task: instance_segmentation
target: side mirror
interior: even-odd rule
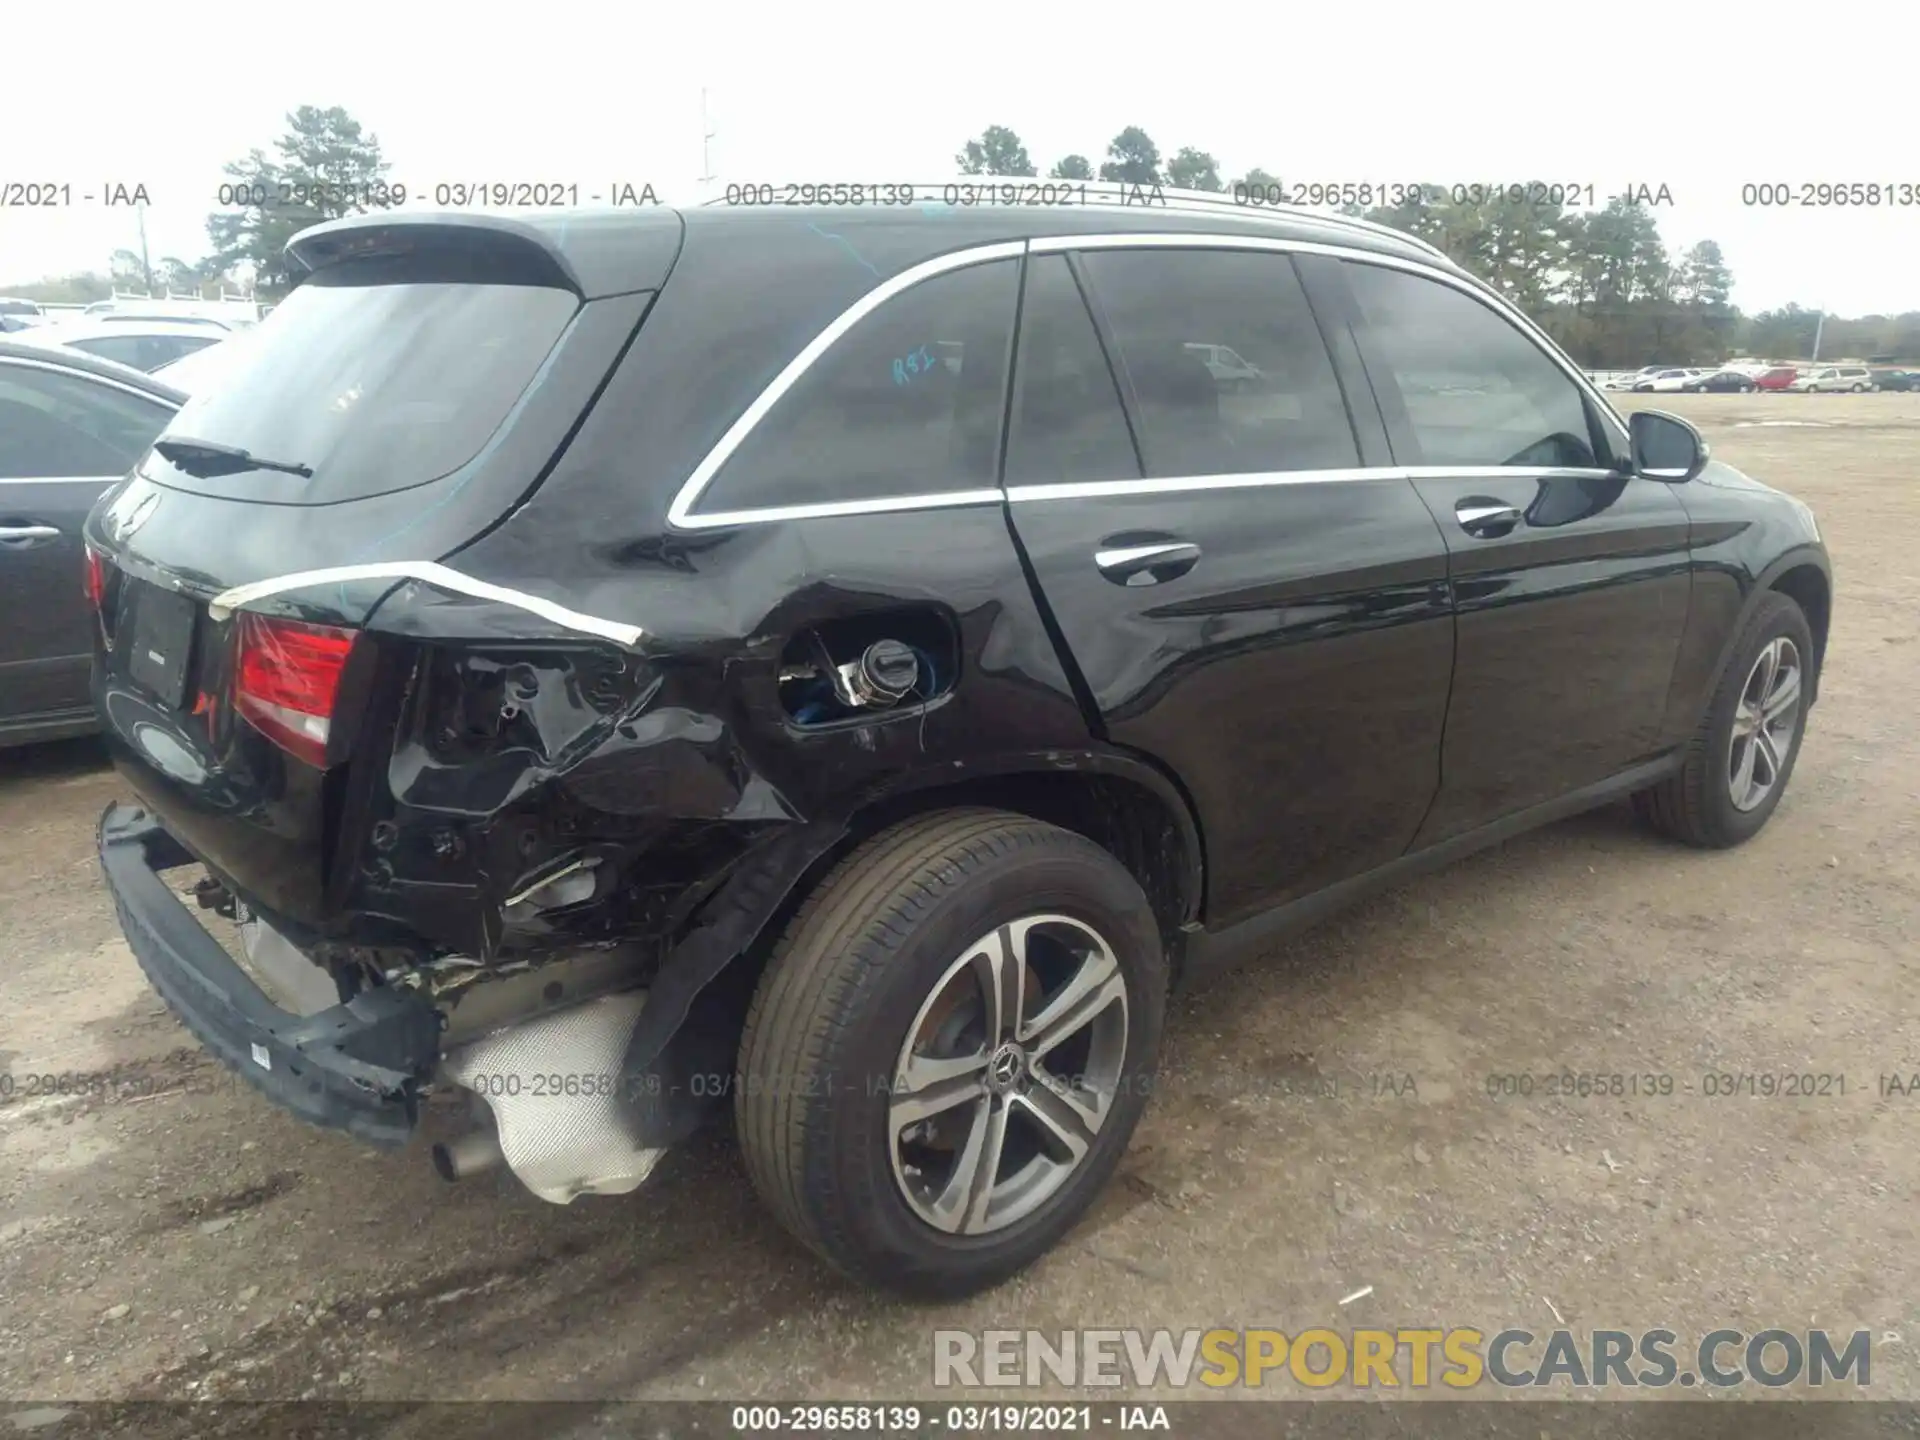
[[[1709,446],[1696,428],[1680,417],[1657,411],[1635,411],[1628,420],[1634,474],[1650,479],[1671,483],[1684,483],[1696,477],[1704,468],[1710,456]]]

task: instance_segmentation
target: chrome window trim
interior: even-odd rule
[[[1494,479],[1504,478],[1533,480],[1551,477],[1622,478],[1612,470],[1579,467],[1427,466],[1378,466],[1104,481],[1043,483],[1008,486],[1005,493],[1008,502],[1023,503],[1051,500],[1210,492],[1237,489],[1397,480]]]
[[[106,487],[117,483],[126,477],[122,474],[104,477],[90,476],[76,476],[68,477],[52,476],[10,477],[0,476],[0,486],[91,484]]]
[[[707,512],[674,521],[681,528],[712,528],[799,519],[824,518],[971,506],[1000,503],[1004,493],[998,488],[970,489],[836,502],[824,502],[782,507],[764,507],[741,511]]]
[[[902,271],[874,287],[835,318],[787,364],[725,432],[682,485],[668,509],[668,524],[680,528],[710,528],[723,523],[744,523],[736,519],[722,520],[691,514],[693,504],[756,425],[817,360],[850,329],[892,297],[924,281],[955,270],[998,260],[1020,258],[1025,252],[1025,241],[1009,241],[968,248],[929,259]],[[802,518],[790,512],[814,510],[813,506],[789,506],[720,513],[731,516]],[[849,502],[822,502],[830,512]]]
[[[1391,466],[1024,485],[694,514],[693,505],[758,423],[819,358],[864,317],[908,288],[944,273],[995,260],[1084,249],[1228,249],[1321,255],[1406,271],[1446,284],[1485,305],[1517,327],[1593,401],[1621,441],[1631,443],[1627,427],[1586,375],[1524,314],[1472,277],[1417,260],[1361,249],[1276,236],[1196,231],[1066,234],[980,245],[932,257],[878,284],[834,319],[785,366],[723,434],[678,490],[666,514],[671,529],[689,530],[977,505],[997,502],[1163,493],[1378,480],[1494,476],[1535,479],[1550,475],[1616,476],[1619,472],[1599,467]]]

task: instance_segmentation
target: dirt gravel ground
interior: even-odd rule
[[[397,1157],[300,1125],[207,1061],[144,984],[119,935],[90,850],[93,818],[121,789],[88,742],[0,754],[0,1070],[15,1080],[0,1102],[0,1399],[934,1398],[931,1331],[1034,1326],[1432,1326],[1620,1328],[1872,1330],[1873,1394],[1920,1399],[1919,1097],[1881,1096],[1879,1077],[1920,1073],[1920,1027],[1912,1001],[1920,947],[1920,395],[1658,397],[1701,423],[1719,456],[1815,505],[1835,558],[1838,591],[1827,676],[1791,790],[1768,830],[1738,852],[1698,855],[1650,837],[1619,807],[1553,827],[1373,900],[1178,1004],[1169,1024],[1168,1076],[1104,1202],[1051,1258],[1011,1285],[963,1304],[912,1308],[835,1281],[760,1213],[729,1144],[708,1139],[670,1157],[642,1193],[554,1208],[500,1177],[446,1187],[418,1148]],[[1563,1071],[1675,1076],[1667,1097],[1492,1098],[1487,1077]],[[1707,1073],[1844,1075],[1844,1095],[1707,1098]],[[24,1097],[26,1076],[107,1073],[125,1084],[78,1101]]]

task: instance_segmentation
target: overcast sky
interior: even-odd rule
[[[274,141],[295,105],[343,105],[380,139],[395,181],[430,197],[436,182],[652,183],[668,202],[700,198],[702,86],[710,91],[713,171],[722,181],[945,179],[963,141],[996,122],[1019,132],[1041,170],[1071,150],[1099,159],[1114,132],[1138,123],[1168,155],[1188,143],[1214,153],[1228,178],[1256,164],[1288,180],[1560,181],[1611,194],[1629,185],[1668,186],[1676,203],[1656,213],[1675,252],[1704,237],[1719,240],[1735,278],[1734,301],[1750,312],[1791,301],[1844,314],[1920,309],[1920,207],[1781,209],[1743,206],[1742,184],[1834,180],[1919,185],[1909,4],[1863,0],[1819,6],[1342,3],[1115,7],[957,4],[625,5],[606,0],[549,0],[529,10],[338,1],[315,8],[184,0],[174,6],[10,6],[7,78],[0,88],[0,181],[70,182],[77,202],[68,210],[0,209],[0,283],[105,266],[113,248],[139,248],[134,214],[77,201],[113,181],[147,186],[149,255],[199,258],[223,163]]]

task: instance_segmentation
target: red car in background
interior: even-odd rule
[[[1769,368],[1755,375],[1753,379],[1757,388],[1763,391],[1784,391],[1793,381],[1798,373],[1796,367],[1786,366]]]

